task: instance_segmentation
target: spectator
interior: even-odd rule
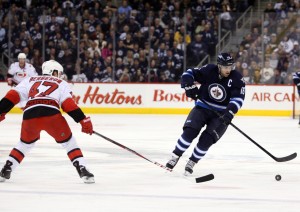
[[[191,42],[190,46],[189,44],[189,48],[188,52],[190,52],[191,57],[189,58],[190,62],[190,64],[194,64],[195,65],[201,61],[205,56],[207,52],[207,47],[206,43],[203,42],[202,37],[204,37],[200,34],[196,34],[198,35],[195,35],[195,40]]]
[[[185,29],[184,25],[181,25],[179,28],[178,32],[177,30],[174,36],[174,41],[177,41],[179,43],[180,41],[184,43],[185,42],[186,44],[190,44],[191,43],[191,39],[190,35],[186,32],[185,33]],[[184,38],[185,35],[185,40]]]
[[[276,68],[275,70],[274,68],[274,75],[271,79],[270,82],[271,80],[271,84],[284,84],[284,80],[281,75],[280,70]]]
[[[113,71],[111,66],[107,66],[105,70],[101,73],[101,80],[100,82],[108,83],[113,82]]]
[[[100,69],[97,65],[94,69],[94,71],[92,77],[92,82],[100,82],[101,78],[101,74]]]
[[[140,83],[142,82],[146,82],[145,77],[140,68],[138,69],[137,70],[133,75],[132,78],[132,82],[136,82]]]
[[[118,8],[118,12],[119,14],[123,14],[123,12],[126,16],[127,17],[131,16],[130,15],[130,13],[132,10],[131,6],[128,5],[128,1],[126,0],[122,0],[122,5]]]
[[[95,67],[96,67],[94,63],[93,64],[93,59],[91,58],[89,58],[87,63],[88,64],[84,65],[83,70],[82,74],[83,72],[86,76],[89,82],[92,82],[93,80],[93,75]]]
[[[258,68],[254,70],[253,76],[252,81],[253,79],[252,83],[255,84],[261,84],[261,79],[260,68],[259,70]]]
[[[265,68],[262,68],[260,72],[261,78],[261,82],[265,84],[269,84],[272,82],[270,81],[271,79],[274,75],[274,69],[270,66],[270,62],[268,61],[266,61],[264,67]]]
[[[202,34],[203,39],[203,43],[204,42],[207,44],[208,50],[209,55],[212,56],[215,54],[215,47],[217,43],[217,41],[214,34],[213,30],[211,29],[211,25],[209,21],[206,25],[205,23],[204,29],[201,34]]]
[[[42,71],[41,67],[42,69],[43,60],[40,54],[40,52],[37,48],[36,50],[35,48],[33,57],[30,62],[33,66],[34,68],[35,66],[36,72],[39,74],[37,75],[42,75]]]
[[[119,82],[123,83],[127,82],[131,82],[130,74],[129,73],[129,69],[126,67],[125,67],[120,77]]]
[[[250,75],[249,69],[247,68],[243,68],[242,73],[243,78],[246,84],[252,84],[253,81],[251,76]]]

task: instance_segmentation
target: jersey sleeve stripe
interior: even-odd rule
[[[229,104],[234,104],[237,108],[238,111],[241,107],[241,105],[234,101],[230,101]]]

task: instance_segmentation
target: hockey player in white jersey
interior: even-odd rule
[[[19,53],[18,56],[18,62],[15,62],[10,65],[7,75],[7,82],[9,86],[14,86],[18,84],[23,80],[26,78],[33,76],[37,76],[38,75],[34,67],[30,64],[26,62],[26,55],[23,53]]]
[[[67,82],[59,78],[63,72],[63,68],[57,61],[51,60],[43,63],[42,68],[43,76],[35,76],[27,78],[20,82],[16,87],[12,88],[0,102],[0,122],[5,119],[5,114],[9,112],[19,101],[27,101],[24,110],[20,139],[16,147],[12,149],[6,162],[0,173],[0,183],[10,178],[11,174],[17,166],[21,163],[25,156],[32,148],[36,141],[40,139],[40,134],[41,130],[45,131],[55,139],[57,143],[61,144],[66,150],[69,158],[75,167],[80,177],[86,183],[94,183],[94,175],[88,171],[81,149],[79,148],[67,122],[60,112],[60,108],[73,118],[75,122],[80,123],[82,127],[82,132],[92,135],[93,131],[93,126],[90,118],[85,116],[81,109],[75,103],[72,98],[71,91]]]

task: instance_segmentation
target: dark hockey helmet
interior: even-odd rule
[[[220,53],[217,58],[217,64],[223,66],[233,66],[234,64],[234,60],[230,54],[228,53]]]

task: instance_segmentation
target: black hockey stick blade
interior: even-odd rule
[[[200,183],[212,180],[214,179],[214,175],[213,174],[210,174],[196,178],[195,179],[196,183]]]
[[[286,162],[292,160],[297,157],[297,153],[296,152],[292,154],[284,157],[279,157],[281,158],[277,157],[274,157],[273,159],[278,162]]]

